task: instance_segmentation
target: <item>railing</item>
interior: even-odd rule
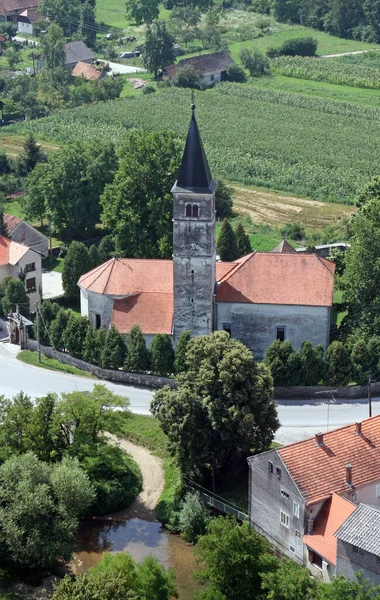
[[[204,501],[207,505],[224,514],[234,516],[240,521],[249,521],[249,515],[241,508],[237,506],[225,499],[217,495],[189,479],[185,478],[187,481],[187,487],[193,490],[198,492]]]

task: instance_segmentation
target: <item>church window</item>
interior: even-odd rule
[[[231,323],[223,323],[222,326],[224,331],[226,331],[231,337]]]
[[[96,329],[100,329],[101,325],[101,315],[99,314],[95,314],[95,325]]]
[[[194,204],[196,205],[193,205],[193,215],[192,213],[193,218],[198,218],[199,209],[198,205]]]
[[[186,207],[186,217],[191,217],[192,215],[192,208],[191,204],[187,204]]]
[[[276,339],[280,341],[285,341],[285,327],[277,327],[276,330]]]
[[[191,297],[191,303],[195,302],[194,301],[193,297],[192,299]]]

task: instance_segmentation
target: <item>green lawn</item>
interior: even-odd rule
[[[43,260],[43,268],[50,271],[62,272],[63,268],[64,258],[60,257],[58,257],[52,256],[54,257],[49,257]]]
[[[98,379],[86,371],[83,371],[72,366],[60,363],[58,360],[48,358],[43,354],[41,354],[41,363],[38,362],[37,352],[32,351],[28,350],[24,350],[17,354],[17,359],[25,363],[38,367],[49,370],[58,371],[62,372],[94,379]]]

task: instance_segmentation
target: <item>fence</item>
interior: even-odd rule
[[[206,504],[219,512],[233,516],[240,521],[249,521],[249,516],[244,510],[225,499],[217,495],[189,479],[185,478],[188,482],[187,487],[193,491],[198,492],[201,497]]]

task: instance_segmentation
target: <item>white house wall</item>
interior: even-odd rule
[[[111,323],[113,306],[113,299],[103,294],[88,291],[81,289],[81,314],[88,317],[93,328],[96,328],[96,314],[99,314],[101,319],[101,326],[104,330],[108,329]]]
[[[230,303],[216,302],[216,329],[221,330],[225,328],[231,328],[231,337],[241,340],[245,344],[254,352],[256,358],[260,360],[264,358],[266,349],[276,338],[277,327],[285,327],[285,338],[290,340],[295,350],[300,351],[303,341],[308,340],[314,345],[321,344],[326,348],[329,341],[330,319],[330,307],[299,306],[239,303]]]
[[[207,87],[209,87],[221,81],[221,73],[219,72],[214,72],[216,73],[212,73],[202,76],[202,80],[203,84]]]
[[[21,269],[25,272],[26,264],[35,263],[35,271],[33,271],[26,273],[25,284],[25,288],[27,285],[27,280],[33,278],[36,280],[36,292],[27,293],[30,301],[30,311],[35,313],[36,303],[41,301],[42,281],[42,266],[41,254],[30,249],[19,261],[17,265],[11,268],[12,270],[11,274],[16,277],[20,274]],[[21,307],[20,308],[20,312],[22,312]]]
[[[27,23],[19,21],[18,24],[18,32],[21,33],[30,34],[30,36],[33,32],[33,27],[31,23]]]

